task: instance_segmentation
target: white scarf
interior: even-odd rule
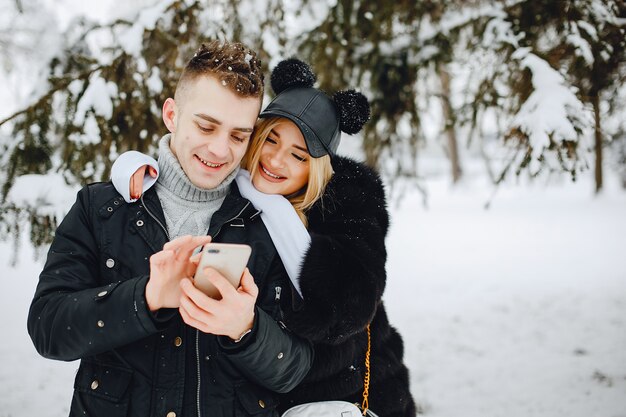
[[[251,182],[250,173],[242,168],[235,179],[239,188],[241,195],[251,201],[255,208],[261,211],[261,217],[268,231],[293,285],[302,298],[302,294],[299,282],[299,277],[303,259],[310,245],[311,237],[292,205],[284,196],[276,194],[265,194],[257,190]]]

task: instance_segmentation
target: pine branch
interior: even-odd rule
[[[20,110],[0,121],[0,126],[1,126],[21,115],[28,113],[41,105],[51,98],[54,94],[67,88],[71,83],[77,79],[86,79],[93,73],[113,65],[113,63],[106,65],[100,65],[93,68],[80,74],[74,78],[67,78],[61,83],[50,90],[31,105],[25,108]]]

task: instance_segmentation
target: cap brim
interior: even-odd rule
[[[324,147],[322,142],[308,125],[296,116],[280,110],[275,109],[267,111],[267,110],[260,113],[259,118],[280,117],[288,119],[297,125],[304,137],[308,151],[311,157],[318,158],[330,153],[329,150]]]

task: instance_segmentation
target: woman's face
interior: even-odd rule
[[[304,138],[298,127],[292,122],[288,120],[283,120],[271,130],[261,147],[258,169],[252,180],[254,187],[263,193],[271,194],[289,195],[299,190],[307,184],[309,175],[309,166],[310,156],[307,150]]]

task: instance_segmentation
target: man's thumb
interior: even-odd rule
[[[256,298],[258,294],[258,288],[254,280],[254,279],[250,273],[248,268],[246,267],[242,276],[241,283],[241,287],[243,291],[251,295]]]

